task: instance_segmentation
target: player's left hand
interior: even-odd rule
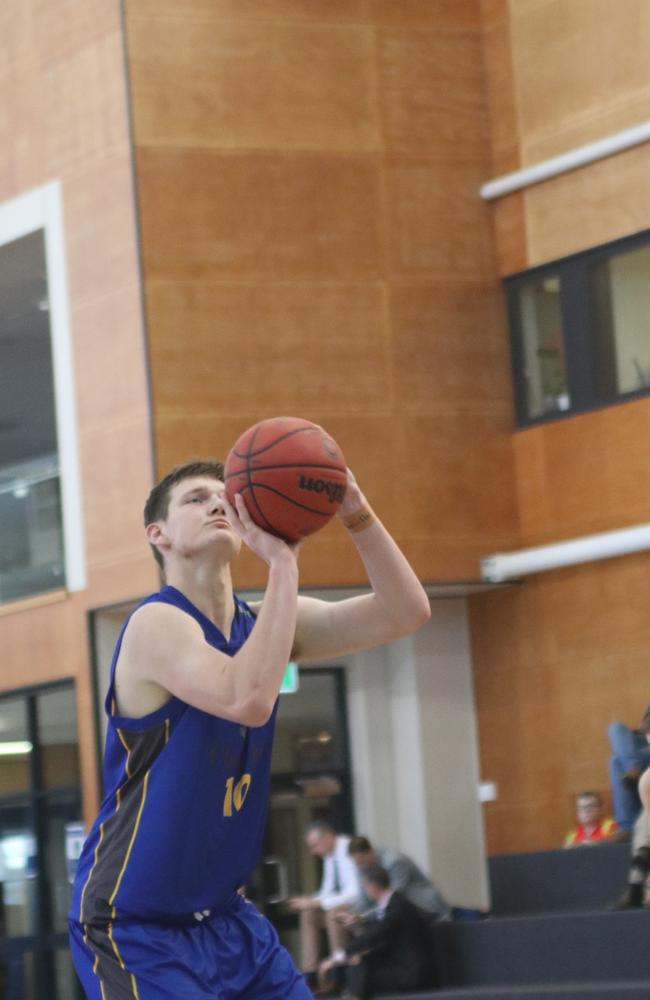
[[[344,499],[337,512],[337,516],[342,517],[347,517],[355,513],[367,503],[366,499],[359,486],[354,475],[351,470],[347,467],[347,485]]]

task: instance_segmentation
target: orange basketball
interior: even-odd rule
[[[240,436],[227,456],[225,464],[225,482],[227,498],[234,504],[234,495],[241,493],[252,518],[260,527],[290,542],[297,541],[317,531],[327,523],[339,508],[345,495],[347,476],[345,459],[338,445],[321,427],[304,419],[292,417],[275,417],[257,423]]]

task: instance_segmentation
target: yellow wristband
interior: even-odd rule
[[[364,530],[377,520],[376,516],[373,511],[368,505],[364,505],[352,514],[342,519],[343,524],[349,532],[356,533]]]

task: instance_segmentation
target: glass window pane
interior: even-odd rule
[[[606,398],[650,388],[650,247],[646,246],[630,252],[617,255],[590,267],[590,287],[594,344],[595,381],[600,397]]]
[[[519,288],[518,293],[521,324],[521,347],[523,359],[527,416],[532,418],[568,410],[570,406],[565,360],[561,308],[561,279],[555,275],[548,275],[527,282]]]
[[[28,738],[28,728],[26,702],[24,698],[8,698],[0,700],[0,796],[7,794],[29,790],[31,783],[30,758],[32,746]]]
[[[291,772],[306,775],[318,775],[334,769],[341,769],[345,764],[342,724],[336,698],[336,688],[334,676],[330,674],[319,674],[302,668],[299,672],[299,689],[294,693],[281,695],[278,713],[272,763],[273,773]]]
[[[55,967],[56,995],[59,1000],[81,1000],[84,996],[81,991],[79,983],[73,965],[70,953],[68,949],[62,950],[55,952]]]
[[[71,687],[59,688],[39,694],[37,702],[38,710],[38,726],[41,761],[42,785],[46,788],[69,786],[77,786],[80,782],[80,772],[75,690]]]
[[[48,797],[46,802],[45,867],[47,874],[47,885],[50,898],[51,930],[64,933],[67,931],[67,914],[70,906],[72,881],[76,871],[76,864],[85,835],[83,821],[81,815],[81,801],[79,795],[75,793],[69,797]]]
[[[27,806],[11,807],[3,806],[0,810],[0,875],[1,915],[0,922],[3,927],[3,935],[7,938],[29,935],[35,933],[38,902],[36,880],[37,871],[36,840],[30,811]]]
[[[62,532],[50,325],[48,291],[43,231],[39,230],[0,247],[0,602],[58,588],[63,585]]]
[[[6,984],[5,991],[0,996],[5,997],[9,1000],[13,998],[20,998],[20,1000],[38,1000],[35,985],[35,955],[32,951],[10,948],[7,958],[5,973]]]

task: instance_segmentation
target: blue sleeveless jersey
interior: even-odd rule
[[[87,925],[125,920],[173,921],[203,910],[219,909],[245,881],[258,861],[265,826],[275,712],[265,726],[250,728],[212,716],[173,697],[162,708],[135,720],[114,714],[113,676],[128,618],[116,644],[106,705],[108,724],[103,771],[105,798],[83,848],[73,888],[71,918]],[[237,598],[230,640],[179,591],[168,585],[142,602],[165,602],[178,608],[197,620],[208,644],[233,657],[249,635],[256,619],[246,604]]]

